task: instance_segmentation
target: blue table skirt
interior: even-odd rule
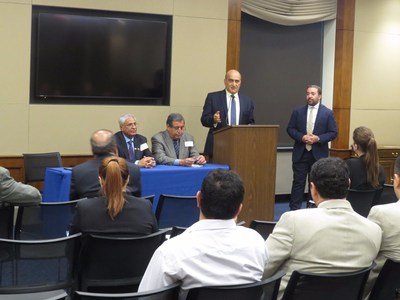
[[[201,167],[192,167],[174,166],[158,165],[154,168],[150,169],[141,168],[142,196],[155,195],[153,209],[155,210],[160,195],[164,194],[188,196],[195,195],[200,190],[203,179],[210,171],[218,168],[229,169],[229,165],[207,164]],[[55,202],[68,201],[69,197],[71,177],[71,170],[64,168],[49,168],[46,170],[43,197],[43,202]]]

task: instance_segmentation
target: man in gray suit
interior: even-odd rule
[[[4,203],[9,203],[17,205],[28,205],[39,204],[41,201],[41,195],[39,191],[35,187],[18,182],[17,182],[10,176],[10,172],[6,168],[0,167],[0,206]]]
[[[283,214],[266,241],[266,246],[270,257],[263,276],[268,277],[281,270],[286,271],[286,275],[282,278],[279,297],[281,298],[291,275],[294,270],[318,273],[328,273],[350,272],[362,269],[370,266],[375,258],[380,248],[382,233],[379,226],[356,213],[352,208],[350,203],[345,199],[349,186],[349,171],[345,162],[339,158],[323,158],[314,163],[310,172],[311,194],[318,208],[291,211]]]
[[[152,151],[157,164],[190,166],[193,164],[197,164],[202,165],[206,163],[204,156],[200,155],[195,145],[193,136],[183,130],[185,130],[185,121],[182,115],[178,113],[171,113],[168,117],[166,123],[166,130],[158,133],[153,136],[151,140],[152,142]]]
[[[368,217],[368,219],[379,225],[382,231],[382,241],[380,251],[375,261],[377,266],[371,271],[365,291],[366,294],[369,293],[386,260],[389,259],[396,261],[400,261],[400,200],[396,201],[398,202],[382,205],[377,205],[372,207]],[[394,183],[393,181],[394,190],[398,199],[400,199],[400,157],[398,157],[395,162],[394,171]]]

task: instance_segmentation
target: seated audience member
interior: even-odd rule
[[[158,164],[190,166],[193,164],[199,164],[201,165],[206,163],[204,156],[200,155],[195,145],[193,136],[183,130],[185,130],[185,121],[182,115],[178,113],[171,113],[168,117],[166,123],[166,130],[158,133],[153,136],[151,140],[152,142],[152,151]]]
[[[349,185],[349,172],[345,162],[338,158],[323,158],[314,163],[310,172],[311,194],[317,206],[315,209],[303,209],[287,212],[283,214],[266,241],[266,245],[269,255],[269,260],[265,267],[264,277],[269,277],[281,270],[285,270],[286,274],[282,279],[280,287],[279,298],[280,299],[291,275],[294,270],[320,273],[353,272],[370,266],[378,253],[380,246],[382,233],[379,226],[356,213],[345,198]]]
[[[158,227],[156,219],[152,211],[152,206],[149,200],[128,195],[125,193],[129,178],[129,172],[127,163],[123,158],[110,156],[102,160],[99,170],[99,179],[101,186],[101,196],[81,201],[77,204],[76,211],[70,229],[71,234],[79,232],[88,233],[117,234],[142,235],[150,234],[157,231]]]
[[[40,193],[35,187],[18,182],[17,182],[10,176],[10,172],[6,168],[0,167],[0,207],[4,203],[9,203],[15,205],[28,205],[39,204],[42,198]]]
[[[124,158],[128,161],[132,162],[141,167],[151,168],[155,166],[155,161],[149,148],[147,142],[147,138],[137,133],[137,122],[135,116],[131,114],[125,114],[119,118],[120,131],[114,134],[118,149],[118,156]]]
[[[376,266],[370,273],[365,292],[369,293],[376,279],[386,260],[389,259],[396,261],[400,261],[400,200],[395,203],[373,206],[368,216],[368,219],[379,225],[382,231],[382,241],[380,250],[376,259]],[[395,162],[394,177],[394,190],[398,199],[400,199],[400,157],[398,157]]]
[[[244,196],[244,186],[239,176],[232,171],[217,169],[209,173],[204,179],[201,189],[197,194],[197,204],[200,209],[200,220],[188,228],[181,234],[163,243],[155,252],[142,279],[138,291],[147,291],[163,287],[181,280],[182,288],[180,299],[185,299],[188,289],[205,286],[245,284],[261,280],[265,264],[267,263],[268,254],[261,236],[254,230],[241,226],[236,226],[236,219],[242,209]]]
[[[112,132],[108,130],[97,130],[92,135],[90,140],[92,152],[95,159],[87,161],[72,168],[71,186],[70,193],[70,200],[78,199],[86,197],[89,198],[99,196],[100,189],[99,176],[99,168],[103,159],[110,156],[115,156],[117,153],[117,148],[114,136]],[[132,163],[128,162],[127,163],[130,175],[126,193],[139,197],[141,196],[141,184],[139,167]]]
[[[357,128],[353,132],[353,143],[352,147],[358,158],[349,158],[346,162],[349,168],[350,174],[350,188],[358,190],[367,190],[376,189],[384,185],[385,179],[385,175],[383,167],[379,163],[379,159],[377,145],[373,132],[367,127],[362,126]]]

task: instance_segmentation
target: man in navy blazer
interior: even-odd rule
[[[155,166],[155,161],[153,157],[152,158],[152,153],[148,146],[146,137],[137,133],[137,126],[136,117],[132,114],[125,114],[119,118],[120,131],[114,134],[118,149],[118,155],[123,158],[130,162],[134,163],[140,167],[150,168]],[[131,144],[132,150],[131,155],[129,152],[129,144]]]
[[[307,105],[297,108],[293,111],[287,127],[287,133],[295,140],[292,155],[293,182],[292,184],[291,197],[289,205],[291,210],[300,209],[304,198],[304,192],[306,181],[312,166],[315,161],[321,158],[329,156],[328,143],[336,138],[337,134],[337,128],[335,119],[332,111],[320,103],[322,96],[322,92],[320,87],[315,85],[309,85],[306,93]]]
[[[240,93],[239,92],[241,84],[241,74],[236,70],[230,70],[226,73],[224,81],[225,89],[221,91],[213,92],[208,94],[204,104],[201,119],[202,125],[209,128],[209,130],[204,149],[205,154],[212,158],[213,152],[213,137],[214,131],[221,129],[229,125],[242,125],[253,124],[255,123],[253,114],[254,106],[251,98]],[[235,103],[236,119],[235,123],[231,124],[231,119],[232,103]],[[232,94],[234,97],[234,102],[232,102]]]

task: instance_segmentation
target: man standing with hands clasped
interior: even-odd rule
[[[255,123],[253,114],[254,106],[251,98],[240,93],[239,92],[241,84],[241,74],[236,70],[229,70],[226,74],[224,80],[225,90],[214,92],[208,94],[204,104],[201,118],[201,122],[204,127],[208,127],[209,129],[204,150],[204,154],[205,152],[211,159],[213,155],[213,137],[214,131],[221,129],[229,125],[246,125]]]
[[[337,128],[335,119],[331,110],[320,103],[322,96],[322,92],[320,87],[316,85],[308,85],[306,92],[307,105],[297,108],[293,111],[287,127],[287,132],[290,137],[294,139],[294,145],[292,155],[293,183],[292,184],[291,197],[289,205],[291,210],[296,210],[301,208],[304,197],[304,191],[308,175],[314,162],[321,158],[329,156],[328,143],[336,138],[337,134]]]

